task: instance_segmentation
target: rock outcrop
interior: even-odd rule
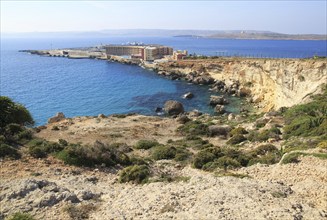
[[[65,115],[61,112],[58,112],[55,116],[48,119],[48,123],[50,124],[51,123],[58,122],[64,119],[65,119]]]
[[[165,112],[169,115],[177,115],[184,112],[184,108],[182,104],[182,103],[179,102],[174,100],[169,100],[165,102],[164,108]]]
[[[241,96],[251,95],[252,99],[250,100],[256,103],[257,107],[263,111],[268,111],[273,109],[277,110],[281,107],[288,107],[308,101],[310,94],[320,93],[320,85],[327,82],[327,59],[257,59],[235,58],[221,58],[219,59],[193,60],[185,60],[172,63],[163,63],[158,66],[158,70],[167,74],[170,72],[178,73],[190,82],[197,83],[197,77],[201,75],[209,76],[215,80],[215,82],[209,80],[212,85],[213,90],[220,91]]]

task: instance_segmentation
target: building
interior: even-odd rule
[[[165,46],[159,45],[107,45],[106,47],[105,45],[107,57],[110,57],[110,55],[121,56],[130,56],[133,58],[140,57],[140,59],[147,61],[155,61],[153,60],[162,58],[167,55],[172,55],[173,53],[173,48]]]
[[[181,60],[188,55],[188,52],[186,50],[182,51],[178,50],[179,51],[174,51],[173,54],[173,59],[176,60]]]

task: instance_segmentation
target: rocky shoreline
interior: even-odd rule
[[[184,80],[191,83],[202,85],[208,85],[212,91],[235,96],[244,97],[259,111],[266,112],[270,110],[277,110],[282,107],[287,107],[308,102],[310,95],[319,93],[322,84],[326,83],[327,79],[327,58],[315,59],[285,59],[247,58],[226,58],[222,57],[213,59],[202,59],[186,60],[152,63],[128,59],[118,56],[106,56],[104,51],[100,52],[95,48],[88,48],[90,49],[80,50],[73,49],[67,50],[27,50],[21,51],[44,56],[62,56],[70,58],[86,58],[99,59],[131,65],[138,65],[144,68],[154,71],[159,75],[166,77],[172,80]]]

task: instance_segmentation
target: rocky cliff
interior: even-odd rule
[[[285,106],[286,107],[305,102],[310,94],[319,93],[321,85],[327,82],[327,70],[326,59],[255,59],[233,58],[220,58],[218,59],[208,59],[186,60],[169,63],[163,63],[158,66],[158,71],[176,72],[183,75],[195,74],[202,75],[209,75],[216,80],[220,80],[230,85],[238,81],[240,89],[250,94],[252,100],[258,107],[264,111],[275,109]]]

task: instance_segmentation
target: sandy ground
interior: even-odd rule
[[[117,182],[117,170],[113,169],[100,170],[96,169],[85,169],[66,166],[51,157],[46,160],[37,160],[29,157],[19,161],[1,161],[1,182],[0,205],[2,214],[8,214],[17,211],[29,211],[38,219],[69,219],[68,213],[63,210],[72,202],[63,200],[53,204],[49,201],[52,194],[58,198],[67,192],[76,195],[80,201],[74,204],[78,207],[84,204],[96,204],[97,208],[90,212],[89,219],[327,219],[327,178],[326,173],[327,161],[311,157],[304,157],[299,164],[276,165],[271,166],[257,165],[240,169],[239,173],[247,174],[251,177],[242,179],[235,177],[217,177],[213,174],[187,167],[180,169],[173,163],[169,161],[158,161],[159,165],[164,163],[166,171],[174,172],[180,176],[191,178],[185,182],[156,182],[143,185],[121,184]],[[58,193],[46,187],[29,190],[27,194],[16,198],[12,196],[27,189],[30,181],[47,181],[59,188]],[[86,191],[99,196],[97,199],[83,200],[81,196]]]
[[[301,158],[299,163],[294,164],[256,165],[232,171],[249,177],[243,178],[227,176],[218,177],[211,173],[191,168],[190,166],[183,167],[175,162],[166,160],[158,161],[151,165],[161,172],[181,177],[186,181],[163,182],[153,182],[142,185],[127,183],[122,184],[118,182],[118,174],[121,167],[105,168],[81,168],[65,165],[60,161],[50,156],[46,159],[36,159],[25,156],[19,160],[6,160],[0,161],[0,219],[18,211],[29,212],[37,219],[72,219],[67,211],[69,207],[76,207],[78,213],[85,212],[89,215],[84,217],[90,219],[206,219],[261,219],[327,219],[327,160],[323,160],[309,156]],[[139,139],[155,139],[162,143],[166,143],[168,139],[182,139],[175,129],[181,125],[174,119],[136,115],[123,118],[110,117],[106,118],[90,117],[83,117],[72,119],[68,119],[49,125],[36,135],[51,141],[57,141],[61,138],[73,143],[79,142],[90,143],[99,140],[106,143],[121,142],[133,145]],[[56,125],[60,130],[51,130]],[[78,217],[75,212],[75,219],[83,219]]]

